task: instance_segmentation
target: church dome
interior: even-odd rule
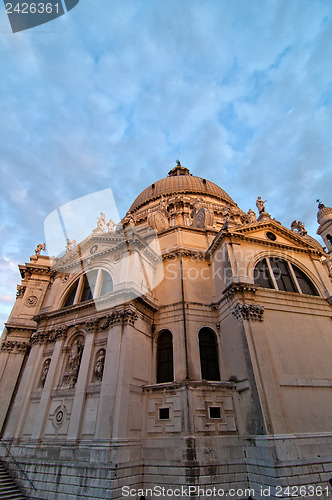
[[[148,202],[158,198],[163,195],[186,194],[192,194],[207,195],[235,206],[236,204],[228,194],[222,189],[211,181],[198,177],[192,175],[187,168],[183,167],[179,161],[176,166],[168,173],[168,177],[155,182],[140,193],[131,206],[129,212],[132,212]]]

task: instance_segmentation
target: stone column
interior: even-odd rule
[[[10,437],[19,438],[22,434],[24,429],[25,421],[29,409],[31,393],[35,387],[37,378],[40,376],[39,368],[41,365],[44,345],[37,343],[32,346],[29,356],[14,403],[4,437]]]
[[[86,389],[88,381],[88,375],[92,350],[94,339],[94,330],[90,330],[85,336],[85,342],[79,370],[78,377],[75,388],[75,392],[67,437],[68,439],[75,440],[79,438],[81,424],[86,395]]]
[[[0,359],[0,381],[1,385],[0,400],[0,429],[1,429],[6,417],[14,390],[15,390],[16,382],[19,376],[22,365],[28,346],[28,342],[12,341],[4,341],[1,346]]]
[[[56,385],[57,379],[62,362],[62,350],[65,339],[65,335],[61,335],[61,337],[57,339],[51,359],[49,370],[47,375],[39,404],[31,437],[34,439],[41,439],[43,436],[46,423],[47,422],[52,395],[52,391]]]
[[[103,379],[102,379],[99,403],[96,426],[95,437],[97,439],[109,439],[111,435],[111,417],[113,414],[116,392],[117,380],[119,368],[119,362],[122,345],[122,324],[117,324],[117,325],[109,327],[108,336],[104,366]]]

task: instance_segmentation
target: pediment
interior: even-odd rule
[[[225,238],[231,238],[231,240],[239,240],[277,247],[291,248],[303,251],[316,252],[323,253],[323,249],[319,242],[309,235],[301,236],[296,232],[281,225],[281,223],[273,219],[268,220],[259,221],[234,228],[235,229],[222,230],[218,233],[210,247],[210,251],[214,251]]]
[[[108,254],[126,251],[126,239],[123,234],[117,235],[110,235],[106,233],[104,234],[92,234],[72,249],[59,258],[54,259],[53,267],[57,270],[62,272],[69,269],[73,269],[82,265],[82,263],[88,262],[90,264],[93,262],[98,262],[98,259]]]
[[[322,247],[318,241],[308,235],[302,236],[297,232],[282,226],[282,224],[272,219],[269,221],[258,222],[246,225],[236,229],[236,233],[243,235],[247,239],[252,240],[256,240],[263,243],[275,245],[290,246],[305,249],[312,249],[324,252],[323,251]]]

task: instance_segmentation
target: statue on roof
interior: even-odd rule
[[[44,243],[42,244],[38,244],[35,250],[35,255],[38,256],[39,256],[41,251],[45,251],[46,249],[46,244]]]
[[[66,253],[67,253],[71,251],[75,248],[76,244],[76,240],[74,240],[70,241],[67,237]]]
[[[267,201],[268,200],[263,201],[260,196],[259,195],[256,201],[256,206],[258,210],[259,214],[264,213],[265,211],[265,205],[264,205]]]
[[[110,233],[114,234],[114,228],[116,224],[115,223],[113,219],[112,220],[112,217],[106,225],[108,229],[108,233]]]
[[[293,232],[297,232],[300,236],[304,236],[307,235],[307,232],[304,225],[301,221],[298,221],[294,220],[291,225],[291,229]]]
[[[257,218],[255,212],[251,209],[249,209],[248,213],[247,213],[249,221],[249,223],[253,223],[257,221]]]
[[[97,223],[98,227],[103,231],[105,231],[105,227],[106,223],[105,214],[102,212],[100,212],[100,217],[97,217],[98,222]]]

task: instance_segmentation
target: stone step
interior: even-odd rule
[[[0,500],[25,500],[24,496],[16,484],[14,480],[10,475],[4,465],[0,461]]]

